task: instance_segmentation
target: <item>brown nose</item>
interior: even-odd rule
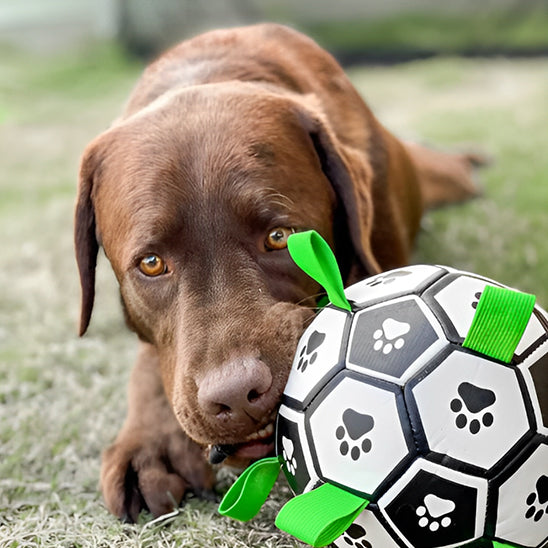
[[[244,357],[226,363],[220,368],[211,371],[201,380],[198,391],[198,402],[203,412],[211,418],[215,418],[244,426],[248,426],[261,420],[267,412],[271,410],[275,402],[269,392],[272,385],[272,375],[269,368],[259,359],[248,357]]]

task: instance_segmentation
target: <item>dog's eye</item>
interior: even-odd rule
[[[156,277],[166,273],[167,271],[167,266],[162,258],[154,254],[150,254],[141,259],[139,266],[139,268],[144,275],[151,277]]]
[[[265,246],[267,250],[279,250],[283,249],[287,247],[287,241],[290,235],[296,231],[294,229],[285,227],[277,227],[270,231],[265,241]]]

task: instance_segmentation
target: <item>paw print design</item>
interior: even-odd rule
[[[375,351],[382,351],[386,355],[390,354],[394,349],[399,350],[405,345],[405,340],[403,337],[410,331],[411,325],[405,322],[400,322],[392,318],[387,318],[382,324],[381,328],[376,330],[373,335],[375,342],[373,347]]]
[[[467,382],[462,382],[457,389],[459,397],[452,399],[450,403],[450,409],[457,414],[455,421],[456,426],[460,429],[466,428],[467,424],[471,434],[478,434],[482,427],[490,427],[494,422],[494,415],[486,409],[494,404],[496,400],[496,396],[494,392],[488,389],[482,388]]]
[[[374,287],[380,285],[385,285],[389,284],[393,282],[397,279],[412,274],[411,272],[404,270],[400,270],[391,272],[381,276],[376,277],[370,281],[365,283],[370,287]]]
[[[316,331],[311,334],[307,343],[303,348],[299,356],[299,361],[297,366],[297,370],[304,372],[309,364],[313,364],[317,358],[317,350],[322,343],[324,342],[326,334]]]
[[[417,507],[416,514],[419,519],[418,524],[420,527],[427,528],[432,532],[437,532],[440,528],[446,528],[450,526],[452,522],[450,514],[455,510],[456,506],[454,502],[450,500],[442,498],[430,493],[424,497],[423,504]]]
[[[366,436],[374,427],[374,418],[368,414],[362,414],[351,409],[347,409],[343,412],[342,419],[343,424],[338,427],[336,431],[336,438],[341,442],[339,448],[341,455],[345,456],[350,453],[352,460],[357,461],[361,455],[370,452],[372,448],[372,442],[370,438]],[[351,440],[346,440],[348,436]]]
[[[359,524],[353,523],[345,532],[342,537],[342,540],[348,545],[355,548],[373,548],[371,543],[365,539],[366,534],[366,530]]]
[[[291,439],[290,439],[282,435],[282,455],[286,465],[286,467],[290,474],[294,476],[296,472],[297,468],[297,462],[294,455],[294,445]]]
[[[535,491],[529,494],[526,500],[526,503],[528,507],[525,516],[527,519],[531,519],[535,522],[539,522],[544,516],[548,515],[548,476],[544,475],[537,480],[535,487]]]
[[[476,292],[474,296],[475,300],[473,301],[471,305],[473,309],[477,309],[478,304],[482,294],[482,292]]]

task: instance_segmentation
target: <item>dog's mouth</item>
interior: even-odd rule
[[[256,460],[266,456],[274,451],[274,422],[272,422],[261,429],[247,436],[243,442],[235,444],[225,444],[211,445],[209,449],[209,461],[213,464],[219,464],[223,462],[227,459],[234,462]]]

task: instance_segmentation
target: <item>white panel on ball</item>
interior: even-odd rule
[[[300,339],[292,367],[284,393],[304,406],[314,394],[314,388],[323,380],[323,384],[340,369],[344,366],[342,362],[343,357],[341,347],[344,342],[345,327],[349,316],[346,312],[335,308],[325,308],[319,313]]]
[[[495,536],[511,543],[515,542],[519,544],[534,547],[540,546],[548,540],[548,445],[540,445],[518,470],[499,488],[499,500]]]
[[[465,352],[455,350],[438,366],[415,385],[412,390],[430,450],[485,469],[491,469],[531,428],[515,369]]]
[[[329,386],[326,395],[320,394],[317,398],[322,398],[311,414],[307,416],[310,426],[309,442],[314,448],[312,452],[316,456],[319,467],[319,471],[323,478],[348,487],[365,495],[371,495],[390,474],[409,454],[408,442],[404,433],[410,431],[409,424],[402,426],[395,393],[385,388],[367,383],[366,380],[346,376],[335,386]]]
[[[487,285],[500,287],[501,284],[485,279],[469,276],[457,276],[445,287],[435,294],[434,298],[448,316],[460,339],[464,339],[468,333],[481,295]],[[516,356],[521,356],[546,336],[546,331],[537,317],[534,313],[530,319],[523,335],[515,351]],[[537,313],[541,313],[538,306]]]
[[[388,296],[392,298],[402,294],[413,293],[445,274],[446,272],[442,267],[427,265],[415,265],[411,267],[392,270],[369,278],[353,285],[345,290],[346,297],[360,306],[369,302],[374,302],[380,300]]]
[[[437,293],[434,298],[438,302],[449,318],[460,338],[464,339],[469,331],[481,295],[485,288],[488,284],[488,280],[465,276],[457,276],[446,286]]]

